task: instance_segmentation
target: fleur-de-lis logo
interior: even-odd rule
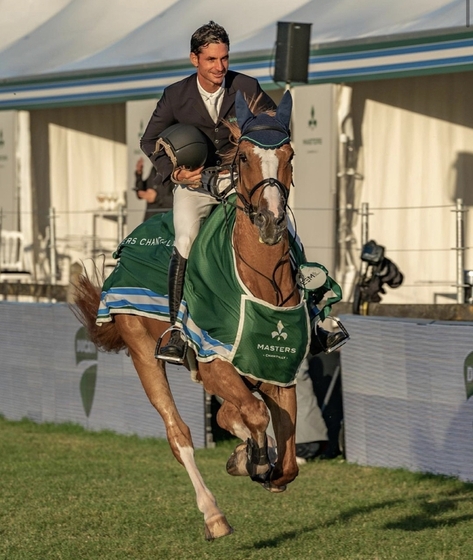
[[[314,129],[317,125],[317,121],[315,117],[315,111],[314,106],[311,107],[311,111],[310,120],[308,121],[308,125],[310,129]]]
[[[279,321],[276,326],[277,330],[272,332],[272,338],[276,338],[277,336],[277,340],[281,340],[281,338],[285,340],[288,336],[286,332],[283,332],[284,326],[281,321]]]
[[[144,133],[144,124],[142,119],[141,118],[140,123],[138,135],[138,138],[141,139]]]

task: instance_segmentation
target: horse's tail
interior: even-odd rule
[[[100,325],[96,325],[96,318],[100,300],[101,289],[91,281],[87,274],[80,274],[74,285],[74,295],[73,299],[75,305],[71,305],[71,309],[74,314],[87,330],[90,340],[96,345],[99,350],[107,352],[118,352],[126,347],[114,321]]]

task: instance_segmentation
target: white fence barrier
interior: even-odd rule
[[[36,422],[73,422],[92,430],[108,429],[119,433],[162,438],[166,437],[164,425],[159,415],[149,402],[129,357],[123,351],[118,354],[97,353],[95,346],[86,339],[84,331],[66,304],[47,304],[0,302],[0,414],[11,420],[19,420],[26,417]],[[189,372],[185,368],[177,366],[167,366],[168,376],[176,403],[183,419],[191,429],[195,447],[205,447],[204,393],[201,386],[191,381]]]
[[[466,481],[473,481],[473,323],[423,321],[419,320],[353,316],[341,317],[352,338],[342,349],[342,378],[347,460],[358,464],[394,468],[406,468],[412,471],[428,472],[453,476]]]

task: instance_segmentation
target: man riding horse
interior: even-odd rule
[[[185,360],[187,346],[184,334],[177,321],[183,293],[184,279],[190,250],[202,223],[220,200],[202,186],[202,170],[213,167],[217,191],[225,190],[233,179],[230,173],[220,167],[225,154],[231,147],[228,128],[222,123],[235,121],[235,97],[238,90],[248,99],[257,100],[260,110],[274,110],[276,106],[269,96],[263,92],[256,79],[228,69],[230,41],[225,29],[212,21],[194,32],[190,44],[190,60],[198,72],[166,88],[153,113],[141,140],[141,148],[153,164],[162,183],[175,182],[173,208],[175,239],[168,272],[169,315],[172,327],[170,341],[164,346],[158,345],[155,352],[156,358],[180,364]],[[338,347],[344,338],[343,333],[328,333],[319,327],[311,349],[312,353]],[[178,123],[194,126],[184,128],[176,127]]]
[[[240,440],[227,463],[227,472],[233,476],[247,476],[270,492],[283,492],[298,474],[295,439],[297,409],[296,378],[306,360],[311,333],[311,320],[323,319],[341,295],[339,288],[322,265],[306,262],[302,249],[289,226],[287,203],[292,183],[292,149],[289,130],[292,102],[290,92],[286,92],[274,114],[253,112],[239,90],[235,96],[236,122],[227,122],[234,144],[223,164],[230,162],[229,185],[219,196],[222,201],[205,221],[189,255],[185,284],[178,319],[189,340],[186,365],[208,394],[215,395],[223,402],[217,414],[218,425]],[[204,517],[206,538],[213,539],[231,534],[232,528],[203,479],[196,464],[191,430],[179,414],[166,373],[166,362],[155,358],[153,351],[167,330],[169,315],[166,274],[174,243],[173,213],[166,213],[142,223],[121,242],[115,254],[117,265],[101,287],[95,286],[86,275],[80,276],[75,296],[76,312],[97,348],[108,352],[127,349],[147,396],[165,423],[167,437],[174,456],[186,468],[195,491],[197,504]],[[270,419],[274,430],[274,439],[267,434]],[[178,148],[171,156],[177,160],[180,156]]]

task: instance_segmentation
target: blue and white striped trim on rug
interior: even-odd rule
[[[100,325],[112,321],[113,314],[130,314],[168,322],[169,316],[168,297],[157,294],[146,288],[116,287],[102,293],[96,321]],[[211,337],[208,332],[199,328],[194,322],[189,314],[184,301],[182,301],[178,319],[182,324],[189,343],[195,351],[199,361],[210,361],[218,357],[231,361],[233,345],[223,343]]]

